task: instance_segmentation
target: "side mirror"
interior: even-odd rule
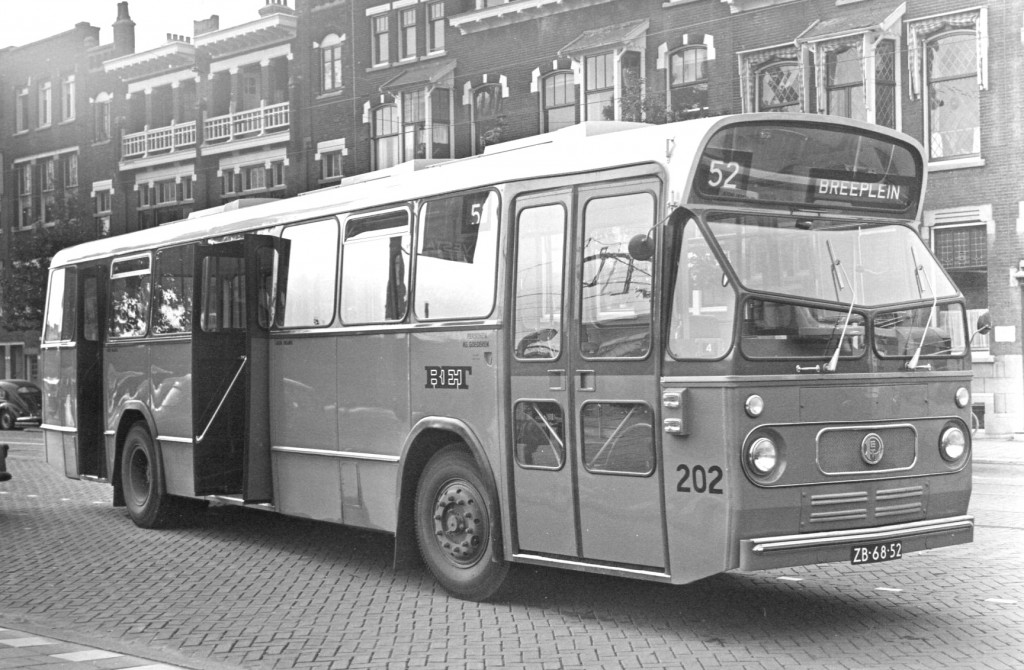
[[[979,316],[976,326],[976,332],[982,334],[986,334],[991,331],[992,327],[990,312],[987,311]]]
[[[638,234],[631,238],[628,244],[628,252],[631,258],[638,261],[645,261],[649,260],[653,257],[655,250],[654,240],[647,234]]]

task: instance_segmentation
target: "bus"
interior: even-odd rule
[[[748,114],[655,125],[599,121],[493,146],[480,156],[446,161],[416,161],[343,180],[341,185],[274,202],[238,202],[193,214],[189,219],[64,249],[52,259],[41,347],[46,458],[68,477],[110,483],[114,501],[138,526],[155,529],[199,513],[211,503],[239,505],[393,534],[395,566],[426,565],[446,591],[465,600],[493,597],[514,562],[682,585],[718,573],[837,562],[859,565],[900,559],[909,553],[971,541],[970,331],[963,297],[916,232],[927,180],[922,148],[914,139],[878,126],[822,115]]]

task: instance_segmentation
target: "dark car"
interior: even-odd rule
[[[28,426],[41,426],[41,389],[30,381],[13,379],[15,380],[0,380],[0,430],[9,430],[18,429]]]

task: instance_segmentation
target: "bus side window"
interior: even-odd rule
[[[499,197],[495,191],[480,191],[429,201],[422,206],[419,221],[419,236],[415,285],[416,316],[422,320],[481,318],[490,315],[494,304],[499,216]]]
[[[151,292],[150,259],[149,254],[114,260],[111,267],[110,302],[107,320],[107,339],[116,339],[146,336],[148,330],[147,317],[148,319]]]
[[[333,322],[337,292],[338,224],[334,218],[299,224],[285,228],[281,237],[290,241],[289,264],[284,292],[287,302],[283,316],[277,315],[277,325],[288,328],[329,326]]]
[[[347,223],[342,258],[341,313],[343,324],[361,324],[403,321],[407,308],[411,238],[408,212],[403,210],[365,219],[351,220]]]
[[[76,296],[77,272],[75,268],[59,268],[52,273],[48,292],[49,299],[46,310],[46,316],[44,326],[44,342],[68,341],[74,339],[74,326],[76,318],[75,304]]]
[[[193,289],[193,246],[186,246],[158,251],[155,259],[156,281],[153,300],[154,304],[152,329],[154,334],[191,333],[191,324]]]

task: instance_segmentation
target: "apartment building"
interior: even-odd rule
[[[343,178],[415,160],[441,160],[476,155],[488,146],[588,121],[663,120],[751,111],[808,112],[852,117],[908,132],[924,144],[929,159],[929,193],[920,233],[967,296],[971,321],[988,314],[995,328],[973,340],[976,410],[994,432],[1024,431],[1023,290],[1015,275],[1024,256],[1024,172],[1015,156],[1024,146],[1019,63],[1024,62],[1024,0],[498,0],[296,0],[253,0],[253,21],[221,27],[216,16],[196,21],[193,36],[170,35],[166,44],[140,53],[122,47],[101,60],[101,69],[74,70],[78,88],[88,72],[92,94],[78,102],[95,110],[89,121],[70,125],[85,137],[26,149],[30,138],[58,135],[37,130],[43,78],[49,79],[53,110],[66,84],[61,66],[35,76],[16,67],[9,54],[39,47],[30,45],[0,54],[5,94],[3,231],[18,231],[20,217],[19,165],[53,156],[54,175],[73,147],[88,147],[91,176],[78,176],[78,189],[92,196],[99,221],[113,234],[177,220],[190,212],[247,197],[280,197],[339,184]],[[46,209],[36,176],[31,204],[31,217]],[[126,28],[127,8],[118,3],[118,24]]]

